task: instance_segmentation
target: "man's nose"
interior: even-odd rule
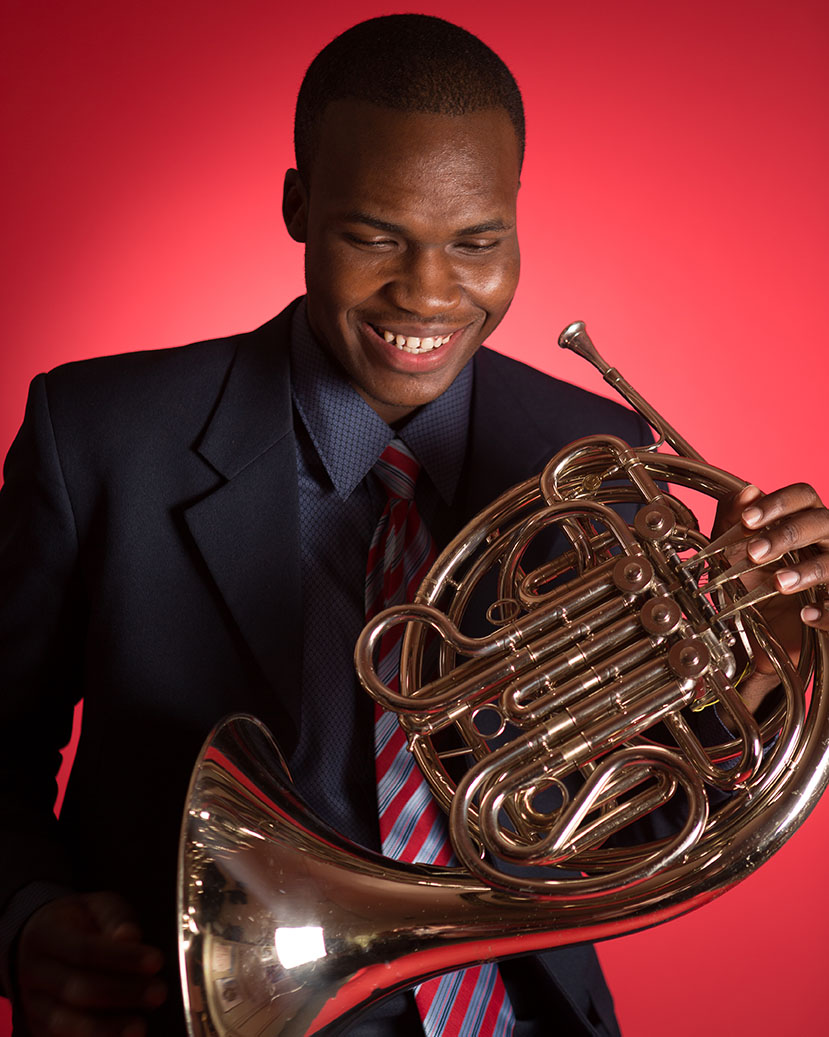
[[[461,299],[462,289],[457,269],[450,256],[441,248],[410,248],[401,260],[388,285],[388,293],[395,306],[417,316],[428,317],[450,312],[457,306]]]

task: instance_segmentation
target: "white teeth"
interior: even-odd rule
[[[414,354],[421,354],[443,346],[452,335],[419,338],[415,336],[405,336],[401,334],[396,334],[390,331],[378,329],[387,343],[394,344],[402,351]]]

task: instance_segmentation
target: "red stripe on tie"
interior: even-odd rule
[[[405,744],[405,738],[402,737],[402,731],[397,730],[388,740],[386,744],[381,751],[376,756],[376,769],[378,774],[385,774],[392,764],[395,758],[401,749],[401,739]]]
[[[480,969],[476,968],[467,970],[462,983],[457,991],[442,1032],[446,1034],[460,1034],[474,991]]]
[[[381,837],[385,840],[401,813],[407,805],[410,798],[420,787],[424,779],[416,767],[409,775],[396,794],[384,811],[380,819]],[[404,856],[409,847],[408,842],[397,859],[408,860],[413,860],[412,856],[408,855]]]

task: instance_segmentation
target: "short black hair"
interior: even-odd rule
[[[519,162],[523,159],[525,140],[524,108],[518,84],[502,59],[477,37],[461,27],[437,17],[419,14],[395,14],[369,19],[350,28],[330,42],[312,61],[301,84],[296,107],[294,134],[297,168],[306,184],[317,146],[320,122],[328,105],[335,100],[356,99],[407,112],[461,115],[485,109],[501,108],[506,111],[515,129],[519,147]]]

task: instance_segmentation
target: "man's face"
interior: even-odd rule
[[[518,284],[519,252],[516,231],[516,199],[519,183],[519,151],[514,129],[505,111],[493,109],[460,116],[406,113],[352,100],[332,102],[324,115],[319,144],[307,188],[293,170],[286,177],[284,212],[290,234],[306,244],[307,317],[315,334],[346,373],[352,385],[385,421],[392,423],[441,394],[506,313]]]

